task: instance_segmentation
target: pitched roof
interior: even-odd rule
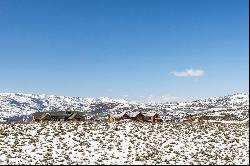
[[[116,114],[111,114],[110,116],[114,118],[120,118],[127,114],[126,112],[122,112],[124,113]]]
[[[64,111],[58,111],[54,112],[46,112],[44,113],[49,113],[51,117],[52,116],[70,116],[70,114],[69,114]]]
[[[76,118],[80,118],[78,117],[83,118],[83,114],[82,114],[79,112],[75,112],[72,114],[71,115],[68,119],[71,119],[69,120]]]
[[[36,119],[42,119],[47,116],[48,113],[50,116],[60,116],[71,117],[72,115],[77,116],[75,115],[83,116],[83,112],[77,111],[72,111],[68,112],[62,111],[58,111],[54,112],[37,112],[32,114],[35,120]]]
[[[45,117],[49,115],[49,113],[44,113],[39,119],[41,120],[45,118]]]
[[[157,115],[159,115],[155,112],[148,112],[144,115],[147,116],[151,117]]]
[[[138,116],[141,112],[135,111],[137,112],[130,113],[130,117],[134,117]]]

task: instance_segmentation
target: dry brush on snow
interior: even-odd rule
[[[166,164],[249,164],[249,126],[247,123],[243,124],[201,123],[164,123],[154,124],[124,121],[114,123],[98,122],[47,122],[37,123],[33,122],[29,123],[2,123],[0,126],[0,164],[72,164]]]

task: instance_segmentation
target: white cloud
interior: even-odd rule
[[[203,71],[205,70],[195,69],[187,69],[184,71],[178,71],[170,72],[173,74],[178,77],[199,77],[203,76],[205,72]]]

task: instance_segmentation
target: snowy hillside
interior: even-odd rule
[[[249,95],[247,94],[233,94],[235,95],[230,95],[221,97],[217,97],[209,98],[205,100],[198,100],[188,103],[185,104],[187,105],[193,106],[206,107],[215,107],[232,108],[237,108],[239,106],[245,106],[249,105]]]
[[[131,112],[140,110],[145,112],[150,111],[157,111],[165,121],[155,124],[126,120],[110,123],[103,121],[70,121],[62,122],[58,121],[26,122],[0,122],[0,164],[47,164],[65,164],[69,165],[84,164],[135,164],[146,165],[159,164],[184,165],[188,164],[193,165],[249,165],[249,95],[245,94],[238,94],[221,97],[216,97],[203,100],[198,100],[191,102],[184,102],[156,104],[141,104],[131,103],[122,99],[111,99],[106,97],[102,97],[97,99],[89,98],[69,97],[49,95],[36,95],[24,94],[2,93],[0,96],[0,113],[3,118],[18,119],[27,118],[31,118],[31,113],[39,111],[78,110],[85,112],[89,117],[104,120],[108,113],[117,113],[125,111]],[[184,119],[190,115],[197,114],[202,114],[225,115],[228,120],[218,123],[217,119],[211,119],[202,123],[190,123],[183,120],[171,121],[174,119]]]
[[[21,122],[13,124],[4,123],[0,125],[0,165],[28,165],[26,164],[39,165],[91,165],[137,165],[198,165],[249,165],[249,127],[248,123],[236,124],[208,124],[204,123],[200,124],[172,123],[164,123],[156,124],[129,122],[124,121],[117,123],[93,122],[46,122],[32,123]]]
[[[101,97],[96,99],[92,98],[69,97],[64,96],[46,95],[23,94],[7,93],[0,93],[0,117],[9,117],[26,115],[30,115],[35,112],[51,111],[68,110],[66,109],[81,111],[88,113],[93,113],[93,114],[98,112],[105,113],[105,111],[110,109],[116,107],[116,106],[123,107],[129,106],[127,101],[121,99],[115,100],[117,99],[111,99],[107,97]]]
[[[140,104],[132,102],[127,101],[123,99],[112,99],[107,97],[93,98],[68,97],[66,96],[44,95],[27,94],[15,93],[0,93],[0,118],[26,119],[30,119],[32,113],[37,112],[50,111],[69,110],[67,109],[81,111],[85,112],[86,116],[98,119],[102,119],[106,118],[108,113],[119,113],[125,111],[131,112],[136,111],[155,111],[159,112],[161,116],[171,118],[178,118],[183,117],[189,114],[195,114],[206,111],[221,110],[229,109],[236,110],[244,110],[248,109],[249,105],[249,94],[240,94],[230,95],[222,97],[217,97],[211,98],[204,100],[198,100],[191,102],[164,103],[160,104]]]

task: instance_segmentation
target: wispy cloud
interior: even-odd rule
[[[178,77],[199,77],[203,76],[205,72],[203,71],[205,70],[195,69],[187,69],[184,71],[175,71],[170,73],[173,74]]]

